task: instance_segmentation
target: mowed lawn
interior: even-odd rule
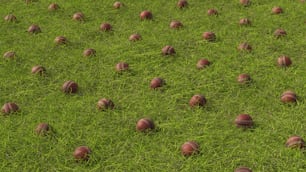
[[[1,0],[0,13],[0,55],[13,50],[16,54],[14,59],[0,58],[0,107],[8,102],[15,102],[20,108],[19,112],[0,116],[0,171],[201,171],[230,172],[241,166],[246,166],[256,172],[306,172],[306,149],[288,149],[285,144],[288,138],[297,135],[306,140],[306,4],[298,0],[253,0],[251,5],[246,7],[241,5],[238,0],[189,0],[188,8],[180,9],[176,6],[177,0],[121,0],[124,5],[121,9],[113,9],[114,0],[75,0],[71,1],[57,0],[60,9],[53,11],[47,11],[51,1],[38,0],[30,3],[18,0]],[[193,140],[200,145],[200,153],[187,157],[182,156],[180,148],[183,143]],[[146,133],[136,131],[136,124],[138,120],[145,117],[152,118],[157,129]],[[248,114],[253,118],[254,127],[246,129],[237,128],[234,122],[236,117],[243,113]],[[76,148],[85,145],[92,150],[88,161],[76,162],[72,154]],[[189,99],[196,94],[203,94],[208,101],[204,107],[189,108]],[[68,80],[74,81],[80,86],[76,94],[64,94],[60,88]],[[281,103],[280,97],[285,90],[293,90],[297,95],[297,103]],[[112,110],[98,111],[97,102],[102,98],[112,99],[116,107]],[[43,122],[49,124],[52,129],[47,136],[38,136],[34,131],[38,124]],[[155,76],[165,79],[166,85],[156,90],[150,88],[150,82]],[[288,67],[278,67],[277,62],[278,57],[284,55],[291,57],[292,65]],[[236,77],[243,73],[249,74],[253,80],[248,84],[239,84]],[[47,72],[42,76],[30,73],[34,65],[43,65]],[[196,68],[197,60],[205,58],[211,62],[210,66],[200,70]],[[176,54],[169,56],[162,55],[162,48],[168,44],[174,47]],[[211,42],[202,39],[202,34],[207,31],[216,33],[216,40]],[[144,9],[153,13],[153,20],[140,20],[139,15]],[[129,64],[129,71],[117,72],[115,67],[118,62],[125,62]],[[243,42],[248,42],[252,47],[252,52],[240,51],[236,48]],[[37,24],[41,29],[41,33],[31,34],[26,31],[31,24]],[[68,40],[67,45],[56,45],[53,40],[58,36],[65,36]],[[106,32],[99,30],[100,24],[108,21],[112,26],[112,31]],[[84,12],[85,20],[80,22],[71,19],[75,12]],[[172,29],[168,26],[172,20],[179,20],[184,26],[179,29]],[[279,28],[284,29],[288,34],[280,38],[274,37],[274,31]],[[83,51],[88,48],[96,49],[96,56],[84,57]],[[252,26],[239,26],[240,18],[250,18]],[[141,34],[142,40],[134,42],[129,41],[129,36],[134,33]],[[3,19],[7,14],[15,14],[17,22],[8,22]],[[271,10],[275,6],[280,6],[284,10],[282,14],[272,14]],[[212,7],[218,11],[218,16],[208,16],[206,11]]]

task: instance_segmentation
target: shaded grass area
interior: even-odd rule
[[[16,15],[18,21],[14,24],[0,20],[0,52],[15,51],[18,56],[13,60],[0,59],[0,103],[16,102],[22,111],[0,119],[0,133],[2,137],[0,147],[1,153],[0,162],[2,171],[86,171],[232,171],[239,166],[247,166],[256,171],[305,171],[306,157],[305,151],[287,149],[284,144],[290,135],[299,135],[306,140],[305,93],[306,50],[305,46],[306,38],[305,27],[306,5],[297,1],[266,1],[254,2],[248,7],[241,6],[238,1],[191,1],[187,9],[181,10],[175,7],[176,1],[122,1],[126,6],[118,10],[112,8],[113,1],[88,1],[57,1],[61,8],[55,12],[48,12],[49,1],[37,1],[27,5],[19,1],[3,1],[0,10],[0,17],[12,13]],[[151,117],[159,129],[155,132],[147,134],[135,132],[135,124],[141,117]],[[180,146],[187,140],[196,140],[201,148],[201,154],[188,158],[181,157]],[[232,122],[239,113],[249,113],[255,122],[254,128],[244,131],[236,128]],[[72,154],[75,148],[82,145],[88,145],[92,150],[91,161],[84,163],[75,163]],[[295,91],[299,97],[296,105],[284,105],[279,100],[282,92],[289,89]],[[208,101],[205,108],[189,109],[188,101],[195,94],[204,94]],[[54,131],[49,137],[37,137],[33,132],[39,122],[48,122]],[[66,95],[61,92],[61,86],[67,80],[75,80],[80,88],[76,95]],[[104,97],[114,100],[116,108],[110,111],[99,112],[96,108],[97,101]],[[293,65],[285,69],[276,67],[276,58],[283,54],[287,55],[293,60]],[[157,76],[165,79],[167,85],[160,90],[149,90],[150,80]],[[253,80],[250,86],[237,85],[236,77],[241,73],[249,73]],[[47,68],[46,77],[31,75],[31,67],[38,64]],[[131,71],[122,73],[115,72],[115,64],[121,61],[125,61],[130,64]],[[207,58],[212,62],[212,66],[198,71],[195,66],[199,58]],[[206,42],[200,37],[204,31],[216,32],[217,38],[216,42]],[[161,56],[161,49],[166,45],[172,45],[177,53],[173,56],[165,57]],[[144,10],[151,10],[154,17],[153,21],[140,21],[139,13]],[[237,51],[237,46],[245,41],[250,43],[254,50],[250,53]],[[25,31],[31,24],[37,24],[42,28],[42,33],[31,35]],[[63,46],[56,46],[53,41],[59,35],[66,36],[70,43]],[[172,19],[182,21],[184,27],[179,30],[173,30],[168,27]],[[71,20],[72,14],[79,11],[85,13],[85,23]],[[112,32],[99,32],[99,25],[104,22],[108,22],[114,27]],[[97,52],[95,57],[85,58],[81,56],[85,48],[94,48]],[[248,17],[253,22],[251,27],[242,27],[238,26],[239,18]],[[287,31],[288,35],[278,40],[272,34],[279,27]],[[140,33],[143,39],[138,42],[129,43],[128,38],[132,33]],[[271,15],[272,6],[280,6],[284,8],[284,13],[280,15]],[[207,16],[206,12],[210,7],[219,10],[219,16]]]

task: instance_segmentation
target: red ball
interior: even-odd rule
[[[129,41],[137,41],[142,39],[140,38],[142,38],[140,34],[132,34],[131,36],[130,34]]]
[[[54,41],[57,45],[66,44],[67,43],[67,39],[63,36],[60,36],[56,37]]]
[[[252,172],[252,170],[250,168],[246,167],[240,167],[234,170],[236,171],[233,172]]]
[[[209,9],[207,12],[208,15],[210,16],[214,15],[218,15],[218,11],[215,9]]]
[[[201,95],[197,94],[199,95],[195,95],[190,99],[189,103],[190,107],[203,106],[206,104],[206,98],[202,95]]]
[[[177,3],[177,7],[182,8],[189,6],[188,5],[188,4],[187,0],[179,0]]]
[[[183,27],[183,24],[179,21],[171,21],[170,26],[170,28],[175,29],[177,29]]]
[[[247,18],[242,18],[241,20],[240,18],[239,24],[242,26],[251,25],[251,21]]]
[[[42,75],[46,72],[46,70],[43,66],[39,65],[32,67],[31,73],[33,74],[37,74]]]
[[[97,104],[98,111],[99,110],[113,109],[114,108],[114,104],[113,101],[105,98],[103,98],[99,100]]]
[[[76,93],[78,89],[78,84],[73,81],[66,81],[63,85],[62,87],[62,91],[65,93]]]
[[[129,64],[124,62],[119,62],[118,65],[117,63],[115,67],[118,72],[127,71],[129,68]]]
[[[215,33],[211,32],[204,32],[202,35],[203,39],[207,40],[208,41],[215,41],[216,37]]]
[[[286,143],[286,146],[290,148],[296,148],[301,149],[305,147],[305,141],[299,136],[292,136],[289,138],[288,139]]]
[[[28,28],[28,32],[34,34],[40,33],[41,31],[40,27],[37,25],[34,24],[32,25]]]
[[[198,69],[202,69],[210,65],[210,61],[207,59],[201,59],[197,62],[196,66]]]
[[[252,48],[248,43],[244,42],[245,43],[241,43],[238,47],[238,50],[243,51],[248,51],[248,52],[252,50]]]
[[[165,55],[172,55],[176,53],[174,48],[172,46],[168,45],[162,48],[162,54]]]
[[[17,104],[12,102],[7,102],[9,103],[6,103],[2,106],[1,111],[4,115],[8,115],[8,114],[16,112],[20,109],[19,108]]]
[[[94,49],[90,48],[87,48],[89,49],[85,49],[83,52],[83,55],[84,57],[95,56],[96,52]]]
[[[35,133],[38,135],[42,135],[43,136],[47,135],[50,129],[50,126],[46,123],[42,123],[38,124],[38,125],[35,130]]]
[[[201,151],[199,151],[199,147],[198,143],[197,143],[194,141],[188,141],[184,143],[181,147],[181,151],[182,155],[186,156],[190,156],[196,154],[197,154]]]
[[[164,84],[165,83],[163,79],[158,77],[157,77],[153,79],[152,79],[150,83],[150,87],[153,89],[155,89],[159,87],[162,87]]]
[[[79,21],[83,21],[84,19],[84,14],[82,12],[78,12],[74,14],[72,18],[74,20]]]
[[[143,10],[140,14],[140,19],[143,20],[149,20],[153,19],[153,16],[151,12],[146,10],[144,12]]]
[[[107,32],[105,31],[111,31],[112,30],[112,26],[108,23],[102,23],[100,26],[100,30],[103,31]]]
[[[283,13],[283,9],[280,7],[276,6],[272,8],[272,13],[274,14],[278,14]]]
[[[251,80],[251,79],[250,75],[246,74],[241,74],[237,77],[237,81],[242,84],[246,84],[250,82]]]
[[[248,128],[248,127],[252,127],[253,125],[253,121],[251,116],[247,114],[241,114],[237,116],[235,120],[235,123],[237,127]]]
[[[141,132],[145,132],[155,129],[155,127],[154,123],[151,119],[147,118],[143,118],[139,120],[136,125],[136,130]]]
[[[277,62],[278,66],[283,67],[287,67],[291,65],[292,63],[291,59],[287,56],[283,55],[284,56],[280,56],[277,60]]]
[[[73,154],[74,158],[78,161],[85,161],[89,160],[89,156],[91,153],[91,151],[89,147],[85,146],[79,146],[81,147],[77,147],[74,152]]]

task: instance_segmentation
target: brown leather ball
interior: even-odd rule
[[[166,45],[166,46],[162,48],[162,54],[165,55],[174,55],[176,53],[174,48],[172,46],[168,45]]]
[[[215,9],[209,9],[207,12],[207,13],[209,16],[218,15],[218,11]]]
[[[118,72],[126,71],[129,70],[129,64],[125,62],[119,62],[118,65],[117,63],[115,67]]]
[[[277,38],[283,37],[283,36],[287,35],[286,31],[282,29],[276,29],[274,33],[274,36]]]
[[[16,112],[20,109],[19,108],[17,104],[12,102],[7,102],[9,103],[6,103],[2,106],[1,111],[4,115],[8,115],[8,114]]]
[[[108,23],[102,23],[100,26],[100,30],[105,32],[110,31],[112,30],[112,26]]]
[[[83,52],[83,56],[86,57],[95,56],[96,52],[95,49],[89,48],[87,50],[86,48]]]
[[[202,59],[198,60],[198,61],[196,65],[196,66],[198,69],[202,69],[210,65],[210,61],[207,59]]]
[[[14,59],[16,55],[17,54],[13,51],[7,51],[9,52],[5,52],[3,56],[3,58],[12,59]]]
[[[17,20],[16,16],[12,14],[9,14],[5,16],[4,19],[5,21],[10,22],[16,22]]]
[[[272,13],[275,14],[279,14],[283,13],[283,9],[281,8],[282,7],[276,6],[272,8]]]
[[[57,45],[59,45],[66,44],[68,42],[66,37],[62,36],[57,36],[54,41]]]
[[[146,132],[152,130],[153,130],[155,129],[155,125],[153,121],[154,120],[152,120],[148,118],[143,118],[139,120],[138,121],[136,125],[136,130],[142,132]]]
[[[245,43],[241,43],[238,47],[238,50],[243,51],[248,51],[248,52],[252,51],[252,49],[251,45],[247,44],[249,43],[243,42]]]
[[[206,104],[206,98],[202,95],[196,94],[198,95],[194,95],[190,100],[189,103],[190,107],[203,106]]]
[[[251,3],[251,1],[249,0],[240,0],[240,4],[244,6],[249,6]]]
[[[156,77],[157,78],[153,78],[150,83],[150,88],[155,89],[161,87],[165,84],[164,80],[162,78]]]
[[[114,108],[114,104],[112,100],[104,98],[103,98],[99,100],[97,104],[98,111],[99,110],[113,109]]]
[[[143,20],[152,20],[153,19],[153,15],[150,11],[146,10],[144,12],[143,10],[140,14],[140,19]]]
[[[251,116],[247,114],[241,114],[237,116],[235,120],[235,123],[237,127],[248,128],[253,126],[253,120]]]
[[[83,13],[81,12],[77,12],[73,14],[72,19],[78,21],[84,21],[84,17],[85,17]]]
[[[43,66],[39,65],[35,66],[33,66],[31,72],[32,74],[36,74],[43,75],[46,71],[46,70]]]
[[[113,4],[113,8],[118,9],[122,7],[123,7],[123,3],[117,1]]]
[[[91,152],[90,148],[86,146],[79,146],[81,147],[77,147],[74,152],[73,155],[75,159],[75,160],[80,161],[85,161],[89,160],[89,155],[90,157]]]
[[[175,29],[177,29],[183,27],[183,24],[179,21],[171,21],[170,26],[170,28]]]
[[[182,155],[186,156],[190,156],[196,154],[198,154],[200,152],[198,143],[197,143],[194,141],[188,141],[184,143],[181,147],[181,151]]]
[[[62,89],[62,91],[65,93],[76,93],[78,89],[78,84],[76,82],[69,80],[71,81],[67,81],[63,84]]]
[[[299,136],[292,136],[288,138],[286,142],[286,146],[290,148],[296,148],[301,149],[305,147],[305,141]]]
[[[205,32],[202,34],[202,38],[205,40],[210,41],[215,41],[216,37],[215,33],[213,32]]]
[[[177,3],[177,7],[182,8],[189,6],[188,5],[188,4],[187,0],[179,0]]]
[[[249,74],[240,74],[237,78],[238,83],[245,84],[249,83],[251,80],[251,78]]]
[[[55,3],[51,3],[48,7],[49,12],[50,11],[54,11],[59,9],[59,5]]]
[[[140,34],[132,34],[131,36],[130,34],[129,41],[137,41],[142,39],[142,38]]]
[[[45,123],[39,123],[35,130],[35,133],[38,135],[42,135],[43,136],[47,135],[50,130],[50,128],[49,124]]]
[[[287,56],[284,55],[280,56],[277,60],[277,62],[278,66],[283,67],[287,67],[291,65],[292,63],[291,59]]]
[[[239,24],[242,26],[246,26],[251,25],[251,21],[247,18],[243,18],[239,20]]]
[[[236,168],[234,172],[252,172],[252,170],[250,168],[246,167],[239,167],[237,168]]]
[[[30,26],[27,31],[32,34],[36,34],[41,32],[41,30],[39,26],[34,24]]]
[[[297,96],[294,92],[289,90],[290,91],[284,91],[286,92],[282,93],[281,97],[281,101],[284,103],[295,103],[297,100]]]

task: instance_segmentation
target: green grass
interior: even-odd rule
[[[51,1],[38,1],[28,4],[15,0],[1,0],[0,17],[12,13],[16,15],[18,22],[10,23],[0,20],[0,54],[10,50],[17,52],[17,56],[14,60],[0,59],[0,104],[15,102],[20,106],[20,112],[2,117],[0,121],[0,171],[226,171],[232,171],[239,166],[248,166],[254,171],[290,171],[294,172],[306,170],[306,157],[305,150],[296,150],[285,148],[285,142],[289,136],[298,135],[306,139],[305,95],[306,85],[306,34],[305,30],[306,3],[301,3],[297,0],[268,0],[254,1],[250,7],[240,6],[239,1],[218,0],[190,0],[188,8],[181,10],[175,7],[177,0],[166,1],[154,0],[121,1],[127,6],[118,10],[112,8],[113,0],[96,1],[92,0],[83,1],[77,0],[72,2],[61,0],[56,1],[62,9],[50,13],[47,8]],[[187,158],[180,155],[180,146],[189,139],[199,142],[201,154]],[[136,132],[135,127],[137,120],[144,117],[149,117],[153,119],[158,129],[147,134]],[[233,123],[237,115],[245,112],[251,115],[255,123],[254,127],[245,131],[235,127]],[[72,155],[75,148],[84,144],[91,148],[92,153],[89,162],[76,163]],[[299,95],[297,105],[285,105],[280,102],[280,96],[284,90],[293,90]],[[203,94],[208,100],[206,107],[193,109],[189,108],[188,101],[195,94]],[[61,92],[61,86],[67,80],[77,81],[80,88],[76,95],[67,95]],[[96,103],[103,97],[113,99],[116,109],[101,112],[96,109]],[[54,131],[46,137],[39,137],[33,131],[40,122],[48,122]],[[290,56],[294,64],[285,70],[275,65],[277,57],[284,54]],[[151,90],[149,86],[150,80],[157,76],[165,79],[167,85],[160,90]],[[236,77],[241,73],[249,73],[254,81],[248,86],[237,85]],[[39,64],[47,68],[46,77],[31,75],[31,67]],[[121,61],[125,61],[130,64],[130,71],[119,74],[114,69],[115,64]],[[199,58],[207,58],[212,62],[211,66],[203,70],[197,70],[195,64]],[[217,38],[216,42],[206,42],[200,37],[204,31],[216,32]],[[161,49],[166,45],[172,45],[177,53],[173,56],[167,57],[161,56]],[[237,51],[237,46],[246,40],[253,46],[253,51],[249,53]],[[154,17],[154,21],[140,21],[139,13],[144,10],[151,10]],[[43,32],[32,36],[26,32],[30,24],[38,24]],[[64,46],[56,46],[53,41],[59,35],[67,36],[69,43]],[[72,15],[79,10],[85,14],[85,22],[76,22],[71,19]],[[109,22],[113,27],[113,31],[108,33],[99,31],[99,25],[104,22]],[[97,52],[95,57],[86,58],[81,55],[85,48],[94,48]],[[179,30],[169,29],[170,20],[179,20],[185,26]],[[279,27],[287,31],[288,35],[280,39],[274,38],[273,33]],[[239,27],[238,20],[244,17],[250,18],[253,24],[249,27]],[[138,42],[129,42],[128,37],[133,33],[140,33],[143,39]],[[280,15],[271,15],[272,6],[280,6],[284,8],[284,13]],[[219,10],[219,16],[207,16],[206,12],[210,7]]]

